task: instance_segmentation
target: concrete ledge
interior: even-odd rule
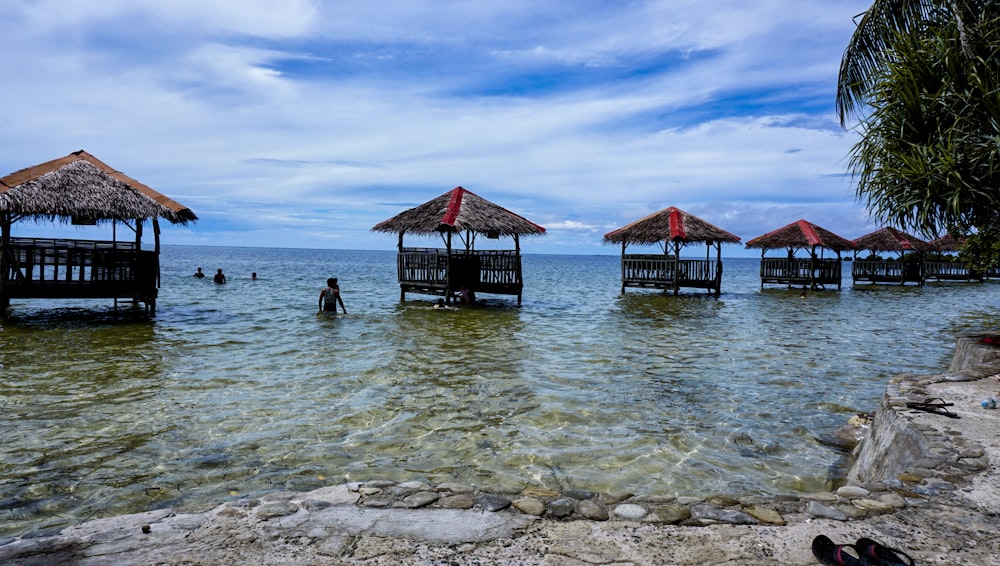
[[[854,460],[847,477],[850,484],[888,483],[897,485],[901,481],[919,486],[930,484],[946,489],[971,483],[974,477],[996,467],[1000,454],[993,439],[1000,428],[1000,412],[983,408],[980,403],[986,398],[1000,396],[1000,346],[984,343],[983,339],[994,335],[979,334],[959,338],[951,367],[946,373],[926,376],[904,374],[893,377],[888,384],[871,428],[854,453]],[[907,402],[922,402],[933,398],[954,404],[948,407],[958,418],[907,409]],[[983,504],[1000,505],[1000,497],[992,496],[983,500]]]

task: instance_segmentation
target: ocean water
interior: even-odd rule
[[[815,292],[803,300],[796,289],[760,288],[757,259],[727,259],[721,297],[687,289],[679,296],[633,290],[620,294],[618,256],[525,255],[523,306],[512,297],[481,295],[482,307],[432,310],[434,297],[411,294],[401,303],[395,275],[395,252],[166,246],[161,256],[162,286],[155,320],[115,319],[108,301],[14,301],[15,318],[0,325],[0,537],[55,528],[93,518],[176,505],[212,503],[279,490],[307,490],[345,481],[378,479],[468,482],[486,489],[570,488],[663,495],[793,495],[827,488],[837,479],[842,453],[816,440],[858,412],[874,410],[889,377],[900,372],[939,373],[948,367],[957,335],[1000,327],[1000,283],[852,287],[848,274],[842,291]],[[330,275],[339,277],[348,316],[316,316],[318,295]],[[230,279],[224,287],[190,277],[199,265],[210,275],[221,267]]]

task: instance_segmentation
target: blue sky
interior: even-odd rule
[[[460,185],[547,228],[548,235],[523,242],[525,253],[619,253],[600,242],[604,233],[668,206],[677,206],[747,240],[803,217],[850,239],[878,228],[855,197],[847,160],[858,134],[841,129],[835,117],[835,85],[840,58],[854,28],[853,18],[872,3],[857,0],[467,1],[154,0],[5,0],[0,6],[0,29],[6,46],[0,69],[8,81],[0,95],[5,134],[0,159],[0,176],[82,149],[191,208],[201,219],[190,227],[164,226],[163,243],[394,250],[396,237],[369,231],[374,224]],[[17,225],[15,235],[67,235],[90,238],[94,229]],[[742,246],[725,246],[724,255],[745,255]]]

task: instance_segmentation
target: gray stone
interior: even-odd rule
[[[536,498],[532,497],[523,497],[517,499],[512,502],[513,507],[523,513],[534,516],[541,516],[546,512],[546,507],[544,503]]]
[[[432,486],[426,482],[416,481],[410,481],[398,484],[398,487],[405,489],[417,491],[427,491],[432,490]]]
[[[706,503],[692,506],[691,511],[692,518],[696,519],[702,522],[717,522],[746,525],[751,524],[757,524],[757,520],[743,512],[730,509],[721,509]]]
[[[691,518],[691,513],[688,506],[676,504],[670,504],[656,508],[653,512],[655,518],[664,523],[671,524],[676,524]]]
[[[607,508],[603,505],[590,499],[586,499],[579,502],[576,509],[577,513],[586,518],[591,520],[602,521],[608,520],[609,516]]]
[[[571,515],[575,509],[577,501],[574,498],[562,497],[549,502],[547,506],[547,511],[550,516],[561,518],[567,517]]]
[[[619,504],[632,498],[635,494],[627,493],[613,494],[601,493],[597,499],[599,503],[610,506]]]
[[[414,509],[424,507],[437,501],[440,496],[436,492],[422,491],[410,495],[404,498],[400,502],[400,507]]]
[[[802,495],[802,498],[807,500],[824,502],[828,502],[832,503],[837,501],[837,495],[827,492],[816,492]]]
[[[383,508],[390,507],[398,500],[390,494],[379,493],[375,495],[362,498],[359,503],[362,507],[377,508]]]
[[[841,511],[836,510],[817,501],[810,501],[807,507],[807,512],[814,517],[825,518],[840,521],[844,521],[848,519],[847,515]]]
[[[476,503],[488,511],[495,512],[505,509],[511,505],[511,501],[507,498],[491,494],[482,494],[476,499]]]
[[[870,496],[870,492],[869,490],[859,486],[847,485],[849,486],[843,486],[836,490],[836,494],[840,497],[848,499],[852,499]]]
[[[900,495],[895,493],[888,493],[879,496],[877,500],[894,508],[899,509],[905,508],[907,505],[906,499]]]
[[[648,515],[648,510],[640,505],[626,503],[615,507],[614,512],[615,515],[624,519],[631,520],[638,520],[642,519]]]
[[[782,526],[787,523],[780,513],[772,509],[766,507],[754,505],[745,509],[745,512],[759,522],[769,524]]]
[[[962,470],[977,471],[981,471],[989,468],[989,460],[985,458],[961,458],[955,465]]]

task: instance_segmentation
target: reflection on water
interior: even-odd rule
[[[998,326],[998,284],[845,288],[800,298],[797,289],[760,288],[756,260],[728,260],[721,298],[690,290],[676,296],[653,292],[619,293],[618,258],[611,256],[526,256],[524,306],[510,298],[487,296],[483,307],[435,310],[432,298],[410,295],[400,303],[393,252],[168,247],[163,255],[163,283],[156,321],[121,319],[104,303],[15,302],[17,318],[0,326],[0,423],[7,434],[0,448],[0,536],[64,525],[98,516],[372,478],[458,481],[501,488],[575,488],[657,494],[730,495],[794,493],[823,489],[840,454],[815,440],[858,411],[873,410],[889,376],[901,372],[933,373],[947,366],[957,334]],[[328,276],[339,276],[348,316],[315,316],[318,293]],[[190,277],[198,265],[210,270],[222,267],[230,282],[222,286]]]

